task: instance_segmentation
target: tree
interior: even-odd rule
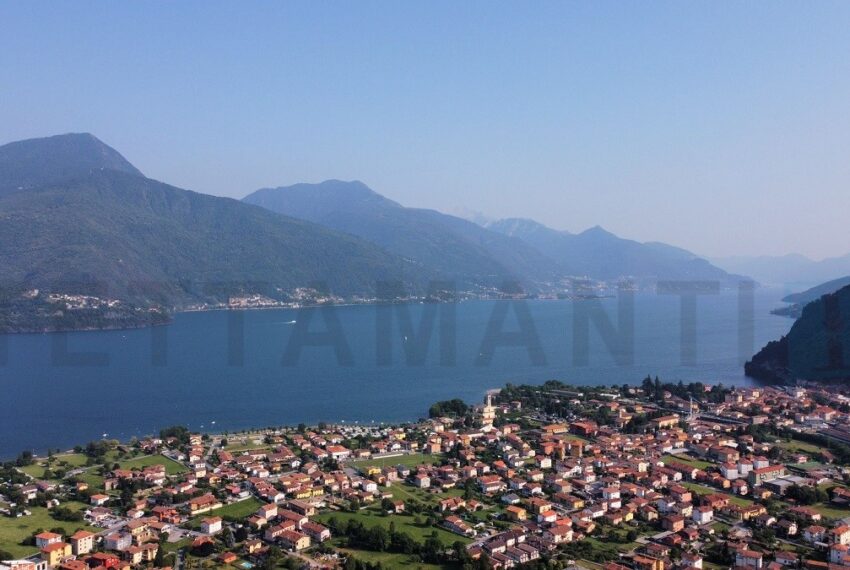
[[[429,410],[429,417],[453,416],[457,417],[464,416],[469,411],[470,407],[460,399],[453,399],[451,400],[441,401],[432,405]]]
[[[229,526],[225,526],[222,532],[221,537],[223,543],[228,549],[232,548],[235,544],[235,539],[232,531]]]
[[[241,526],[236,530],[235,537],[236,542],[243,542],[248,539],[249,534],[247,529],[245,526]]]
[[[158,547],[154,560],[154,567],[161,568],[165,567],[165,551],[164,547],[165,543],[165,540],[161,540]]]
[[[390,544],[390,536],[386,529],[379,525],[376,525],[369,530],[368,539],[367,537],[368,544],[372,550],[383,552],[389,548]]]
[[[476,495],[476,481],[472,478],[467,478],[464,484],[464,491],[463,496],[465,500],[473,499]]]
[[[160,438],[164,440],[171,438],[175,438],[179,443],[184,444],[188,443],[190,434],[189,429],[185,426],[177,425],[175,426],[171,426],[160,430]]]
[[[32,465],[34,461],[32,451],[22,451],[18,456],[15,463],[18,467],[22,467]]]

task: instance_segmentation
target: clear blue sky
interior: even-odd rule
[[[800,252],[817,258],[850,252],[850,2],[552,2],[84,2],[29,2],[0,2],[0,142],[73,131],[90,131],[119,150],[149,176],[198,191],[238,198],[260,187],[331,178],[358,179],[403,204],[452,211],[466,207],[494,217],[529,216],[556,228],[578,231],[597,224],[628,238],[666,241],[708,255]]]

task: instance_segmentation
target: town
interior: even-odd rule
[[[434,403],[427,419],[400,425],[316,425],[216,434],[193,433],[180,426],[163,429],[158,435],[125,442],[101,439],[65,452],[53,450],[42,458],[26,452],[0,469],[0,570],[79,570],[151,568],[424,568],[581,568],[589,570],[716,570],[720,568],[842,570],[850,566],[850,397],[836,387],[730,387],[698,383],[669,383],[647,377],[641,384],[606,387],[576,387],[552,380],[540,386],[510,386],[489,392],[479,406],[456,400]]]

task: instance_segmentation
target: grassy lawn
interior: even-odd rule
[[[606,536],[604,539],[596,536],[586,538],[595,548],[602,549],[614,549],[619,552],[624,553],[630,552],[642,545],[637,542],[631,542],[626,539],[629,529],[617,527],[609,525],[601,525],[600,527]]]
[[[385,489],[392,494],[394,499],[405,501],[415,500],[429,505],[433,505],[446,498],[463,496],[465,490],[457,487],[436,493],[429,492],[428,490],[423,490],[401,482],[396,482]]]
[[[228,440],[228,445],[224,449],[224,450],[234,454],[242,451],[259,449],[264,450],[269,450],[273,447],[262,442],[256,443],[250,441],[246,442],[239,442],[239,441],[231,443]]]
[[[400,455],[392,457],[386,457],[374,459],[373,458],[351,462],[350,465],[356,468],[374,466],[380,468],[390,466],[404,465],[412,468],[424,463],[429,464],[437,463],[441,459],[440,455],[423,454],[419,453],[415,454]]]
[[[326,523],[330,518],[334,517],[338,520],[352,521],[357,520],[367,527],[379,525],[389,530],[390,522],[394,522],[397,531],[407,533],[415,540],[422,543],[435,531],[439,540],[446,546],[451,546],[456,540],[467,544],[472,540],[439,528],[415,525],[414,516],[398,515],[383,516],[374,511],[362,510],[356,513],[344,512],[323,513],[315,518],[320,522]]]
[[[141,469],[149,466],[161,464],[165,466],[167,475],[173,475],[187,472],[189,470],[185,466],[169,458],[162,455],[147,455],[123,461],[119,463],[120,467],[127,470],[136,469]]]
[[[201,521],[210,517],[220,517],[228,521],[239,521],[255,513],[264,503],[258,499],[252,498],[236,502],[208,512],[189,520],[186,526],[197,527],[201,526]]]
[[[754,501],[738,496],[730,494],[714,488],[691,482],[681,482],[682,485],[699,495],[716,494],[723,495],[729,498],[731,503],[741,506],[748,506],[753,505]]]
[[[85,455],[80,453],[72,453],[70,454],[56,455],[53,457],[52,464],[62,467],[71,468],[85,467],[89,458]]]
[[[23,546],[19,543],[31,536],[36,529],[48,530],[55,528],[64,528],[66,536],[81,528],[92,530],[92,528],[83,522],[64,522],[53,519],[46,508],[34,507],[29,510],[34,514],[18,518],[0,517],[0,550],[5,550],[17,557],[23,557],[39,552],[35,546]],[[61,505],[71,509],[83,510],[87,507],[82,503],[69,501]]]
[[[97,490],[104,491],[104,477],[98,474],[93,470],[87,470],[87,471],[76,476],[80,480],[88,484],[91,490]]]
[[[189,526],[200,526],[201,521],[205,518],[213,516],[218,516],[226,520],[234,521],[243,519],[256,512],[259,507],[266,503],[252,497],[247,499],[226,505],[219,509],[214,510],[195,517],[189,521]]]
[[[592,544],[595,551],[610,551],[618,553],[624,553],[629,552],[641,545],[638,542],[626,543],[604,542],[598,538],[594,537],[586,537],[584,540]]]
[[[226,505],[223,507],[212,512],[216,515],[226,519],[242,519],[256,512],[258,508],[266,503],[252,497],[247,499]]]
[[[413,499],[426,503],[432,503],[436,502],[436,497],[432,494],[426,491],[401,483],[397,482],[388,487],[389,492],[391,492],[394,499],[405,501],[409,501]]]
[[[39,462],[40,463],[34,463],[30,465],[22,467],[18,469],[31,477],[38,479],[44,479],[45,466],[44,464]]]
[[[838,507],[824,503],[818,503],[820,504],[811,505],[811,508],[818,512],[823,516],[828,518],[839,519],[850,516],[850,509]]]
[[[165,554],[175,552],[182,548],[187,547],[191,544],[192,540],[189,538],[185,538],[175,542],[166,542],[164,546],[164,550]]]
[[[385,568],[397,568],[401,567],[425,570],[439,570],[442,568],[450,568],[449,566],[443,567],[436,565],[418,562],[412,557],[406,554],[386,553],[377,552],[362,550],[355,550],[344,548],[336,548],[341,552],[352,556],[360,561],[373,564],[380,563]]]
[[[808,454],[815,454],[820,452],[823,448],[819,446],[810,443],[792,439],[788,441],[781,441],[777,445],[784,450],[794,453],[795,452],[800,452]]]
[[[86,466],[88,458],[83,454],[70,453],[72,454],[55,455],[51,458],[39,458],[36,462],[31,465],[19,468],[23,472],[37,479],[45,479],[44,475],[45,469],[50,468],[54,473],[59,470],[68,471],[77,468]],[[56,476],[49,478],[56,481]]]
[[[705,469],[713,464],[709,462],[700,460],[685,454],[679,454],[675,455],[666,455],[661,458],[665,465],[672,462],[676,462],[691,465],[695,468],[700,469]]]

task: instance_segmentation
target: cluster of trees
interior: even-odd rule
[[[829,451],[835,458],[837,463],[844,465],[850,463],[850,446],[817,433],[797,432],[783,427],[779,429],[770,423],[747,426],[746,433],[752,436],[756,442],[771,442],[777,439],[787,439],[796,440],[815,445]],[[775,455],[782,451],[775,446],[771,451]]]
[[[380,525],[368,527],[358,520],[343,521],[333,517],[328,520],[328,526],[336,536],[346,536],[348,547],[352,548],[382,552],[391,552],[405,554],[417,557],[426,563],[441,564],[451,561],[445,556],[445,548],[442,542],[434,535],[430,536],[422,543],[417,542],[409,534],[396,530],[394,524],[390,524],[389,530]],[[466,555],[466,550],[463,544],[459,542],[455,546],[454,559],[458,560],[458,556]]]
[[[706,385],[701,382],[693,382],[686,384],[680,380],[676,383],[668,382],[663,382],[657,375],[654,379],[648,376],[643,379],[641,384],[641,388],[646,396],[659,401],[663,400],[664,392],[668,392],[674,396],[685,399],[691,397],[704,401],[715,403],[719,403],[724,401],[726,395],[731,392],[731,388],[724,387],[721,383],[713,386],[710,391],[706,393]],[[630,385],[624,385],[623,389],[627,390]]]
[[[564,554],[573,559],[582,559],[594,562],[601,563],[617,560],[619,555],[615,548],[608,549],[604,549],[596,547],[587,540],[567,543],[563,548]]]
[[[15,463],[11,462],[7,462],[0,465],[0,480],[1,480],[11,485],[20,484],[24,484],[28,482],[28,477],[15,468]]]
[[[713,544],[707,548],[706,553],[705,560],[714,564],[726,567],[728,567],[734,564],[735,558],[733,553],[730,549],[727,541],[721,541]]]
[[[521,402],[524,408],[531,408],[540,409],[549,414],[565,416],[570,412],[574,411],[572,406],[561,398],[553,396],[552,391],[573,390],[577,392],[583,392],[590,389],[572,387],[555,380],[550,380],[540,386],[520,385],[507,384],[496,397],[496,402],[505,403],[516,401]]]
[[[470,407],[460,399],[451,399],[453,400],[439,401],[432,405],[429,409],[429,417],[433,418],[446,416],[459,417],[466,415],[470,411]]]
[[[116,448],[120,443],[116,440],[97,440],[90,442],[84,446],[76,446],[73,450],[77,453],[85,454],[88,457],[95,460],[102,460],[109,451]]]
[[[844,465],[850,463],[850,446],[843,443],[838,442],[820,434],[813,433],[795,432],[784,428],[776,433],[782,437],[791,438],[813,444],[828,450],[835,458],[837,463]]]
[[[19,467],[23,467],[31,465],[34,463],[33,453],[30,451],[22,451],[18,456],[15,461],[15,465]]]
[[[827,491],[815,486],[807,486],[793,485],[786,490],[786,497],[793,500],[802,505],[809,505],[829,501],[829,495]]]
[[[50,511],[52,518],[60,521],[73,522],[79,522],[83,521],[84,517],[82,512],[73,510],[63,506],[59,506],[54,508]]]
[[[175,425],[177,426],[171,426],[160,430],[159,435],[161,439],[165,440],[173,437],[180,443],[185,445],[189,443],[190,430],[185,426]]]

